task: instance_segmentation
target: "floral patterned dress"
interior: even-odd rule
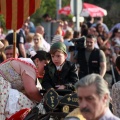
[[[26,65],[26,64],[32,67],[31,68],[31,69],[35,69],[35,66],[31,65],[33,64],[28,64],[28,63],[23,61],[19,59],[17,60],[11,59],[4,62],[5,63],[0,64],[0,120],[5,120],[5,119],[10,117],[12,115],[9,110],[6,109],[7,103],[8,103],[9,93],[10,90],[17,90],[19,94],[19,97],[17,103],[15,107],[17,108],[15,112],[19,111],[20,109],[27,108],[32,108],[36,105],[35,102],[31,101],[24,93],[23,91],[25,91],[24,88],[21,76],[20,74],[16,72],[14,68],[12,67],[11,62],[12,60],[21,62]],[[14,99],[13,97],[12,99]]]
[[[116,82],[112,87],[112,102],[113,112],[116,116],[120,118],[120,81]]]

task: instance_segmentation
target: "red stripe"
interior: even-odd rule
[[[1,0],[0,1],[0,15],[1,13]]]
[[[29,0],[29,16],[35,12],[35,0]]]
[[[6,0],[6,27],[7,29],[11,29],[12,21],[12,0]]]
[[[17,10],[17,28],[21,28],[24,21],[23,22],[24,18],[24,0],[16,0],[18,1],[17,4],[18,9]],[[27,7],[27,6],[26,5],[26,7]]]

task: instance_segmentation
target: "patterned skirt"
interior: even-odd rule
[[[11,88],[11,84],[7,81],[0,75],[0,120],[5,120],[5,119],[10,117],[12,114],[11,115],[9,111],[6,111],[6,107],[8,100],[9,96],[9,92]],[[20,110],[26,108],[33,108],[36,104],[32,101],[26,96],[22,93],[20,91],[19,93],[19,97],[17,103],[17,111],[16,109],[15,113]]]

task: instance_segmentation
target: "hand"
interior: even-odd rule
[[[57,88],[60,89],[65,89],[65,86],[63,85],[61,85]]]

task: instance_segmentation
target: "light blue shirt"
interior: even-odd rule
[[[67,56],[68,54],[67,60],[70,61],[70,57],[69,46],[74,46],[74,43],[73,42],[68,40],[64,40],[64,44],[66,45],[67,49]]]
[[[106,24],[102,23],[102,25],[104,29],[108,34],[109,32],[109,30]],[[96,27],[97,24],[95,22],[92,26],[92,27]]]

